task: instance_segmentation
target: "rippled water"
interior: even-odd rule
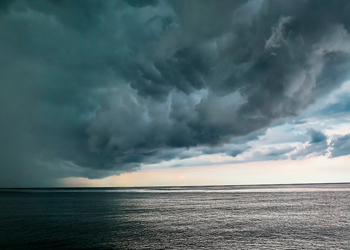
[[[350,249],[350,184],[318,185],[235,186],[163,188],[97,189],[10,189],[0,191],[0,249]]]

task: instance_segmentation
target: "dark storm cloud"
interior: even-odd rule
[[[137,7],[144,7],[150,5],[156,5],[158,1],[159,0],[145,0],[141,1],[137,0],[125,0],[130,6]]]
[[[348,15],[350,8],[348,1],[216,1],[212,0],[190,1],[133,0],[117,1],[68,1],[62,0],[32,1],[18,0],[14,1],[1,1],[0,9],[1,121],[1,184],[16,176],[18,180],[33,178],[75,176],[98,177],[138,169],[140,164],[190,156],[192,152],[182,153],[181,149],[200,147],[219,147],[265,128],[280,119],[296,115],[315,100],[338,86],[348,78],[350,62],[350,19]],[[226,152],[234,156],[247,149],[247,145]],[[321,138],[315,134],[316,141]]]

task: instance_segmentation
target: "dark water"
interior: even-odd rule
[[[104,189],[44,189],[0,190],[0,249],[350,249],[350,184],[318,185],[258,186],[239,186],[162,188]]]

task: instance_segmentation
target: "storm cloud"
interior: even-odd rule
[[[108,1],[78,0],[74,1],[58,0],[15,0],[0,2],[0,76],[0,137],[0,184],[6,186],[16,179],[18,183],[26,181],[39,185],[42,179],[73,176],[96,178],[138,170],[142,164],[155,163],[176,158],[183,158],[221,151],[234,157],[249,149],[248,142],[256,139],[255,135],[280,119],[295,117],[307,107],[349,79],[350,53],[350,5],[349,1],[266,0],[232,1],[199,0],[189,1],[142,0]],[[312,130],[310,145],[326,143],[324,135]],[[294,147],[286,147],[276,153],[290,152]],[[341,146],[340,139],[334,142],[335,149]],[[266,157],[270,159],[275,153],[271,151]]]

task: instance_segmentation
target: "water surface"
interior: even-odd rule
[[[275,185],[241,186],[189,187],[76,189],[0,189],[0,249],[350,249],[350,184],[314,184],[312,185]]]

